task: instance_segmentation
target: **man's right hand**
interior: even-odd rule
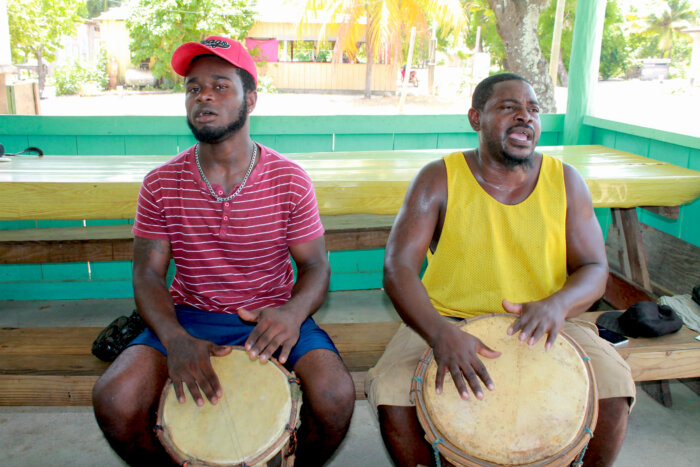
[[[229,354],[232,350],[232,346],[220,346],[206,340],[199,339],[185,333],[172,338],[167,344],[167,361],[169,376],[172,381],[177,398],[180,403],[185,403],[184,385],[188,388],[196,404],[201,407],[205,404],[200,390],[203,391],[207,398],[212,404],[216,404],[223,394],[223,390],[211,364],[210,356],[223,356]]]
[[[465,379],[472,391],[478,399],[483,399],[483,393],[479,379],[484,383],[489,390],[494,390],[494,385],[486,369],[478,355],[488,358],[497,358],[501,353],[486,346],[476,337],[461,330],[456,326],[446,323],[436,342],[432,347],[437,366],[436,383],[436,393],[441,395],[445,376],[448,370],[461,397],[464,401],[470,398]]]

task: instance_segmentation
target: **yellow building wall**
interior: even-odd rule
[[[271,77],[275,88],[282,89],[328,90],[337,91],[365,91],[365,76],[366,64],[339,64],[308,62],[275,62],[266,64],[261,74]],[[393,92],[396,88],[398,70],[396,65],[374,64],[372,68],[372,91]]]

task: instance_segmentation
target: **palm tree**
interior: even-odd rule
[[[671,52],[675,41],[680,37],[688,37],[681,30],[689,25],[697,17],[697,13],[692,7],[690,1],[686,0],[667,0],[667,7],[660,16],[653,14],[649,15],[647,19],[648,26],[647,33],[658,38],[658,47],[664,58],[671,58]]]
[[[372,66],[376,56],[383,52],[387,53],[394,62],[398,61],[402,52],[402,41],[407,31],[414,27],[425,36],[429,33],[428,23],[432,20],[445,31],[457,35],[466,27],[467,23],[462,4],[459,0],[306,0],[306,14],[323,10],[328,13],[328,22],[340,23],[337,41],[334,48],[333,63],[339,63],[344,53],[351,58],[356,57],[363,24],[365,31],[364,39],[367,62],[365,89],[365,98],[371,98],[371,82]]]

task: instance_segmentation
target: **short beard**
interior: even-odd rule
[[[529,169],[533,167],[532,157],[534,153],[534,149],[526,158],[521,158],[514,156],[506,151],[501,147],[495,144],[486,143],[491,153],[501,157],[498,158],[508,170],[512,171],[518,168]]]
[[[189,118],[187,116],[187,123],[196,140],[202,143],[214,144],[223,141],[241,129],[247,121],[248,109],[247,101],[244,99],[239,111],[238,118],[226,126],[200,129],[195,128]]]
[[[500,151],[501,160],[508,170],[513,170],[520,167],[524,169],[529,169],[533,167],[532,158],[534,151],[525,158],[518,158],[503,150]]]

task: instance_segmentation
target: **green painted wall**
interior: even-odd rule
[[[462,115],[384,116],[252,117],[251,132],[256,140],[283,153],[380,149],[449,149],[473,147],[476,143],[476,136]],[[31,145],[41,147],[47,154],[66,155],[118,155],[122,154],[173,155],[194,143],[183,117],[58,117],[0,116],[0,141],[10,153]],[[0,299],[26,300],[131,297],[131,262],[105,262],[0,266]],[[586,117],[584,121],[593,138],[592,142],[700,170],[700,140]],[[332,271],[330,290],[349,290],[381,287],[383,249],[328,253]],[[671,222],[644,211],[639,212],[643,221],[700,246],[700,201],[681,208],[681,219]],[[564,115],[544,115],[541,145],[563,145]],[[0,222],[0,229],[82,225],[81,221],[22,221],[18,222]],[[609,210],[599,209],[595,211],[605,231],[610,218]],[[132,222],[127,220],[106,220],[102,221],[88,221],[88,225]]]

